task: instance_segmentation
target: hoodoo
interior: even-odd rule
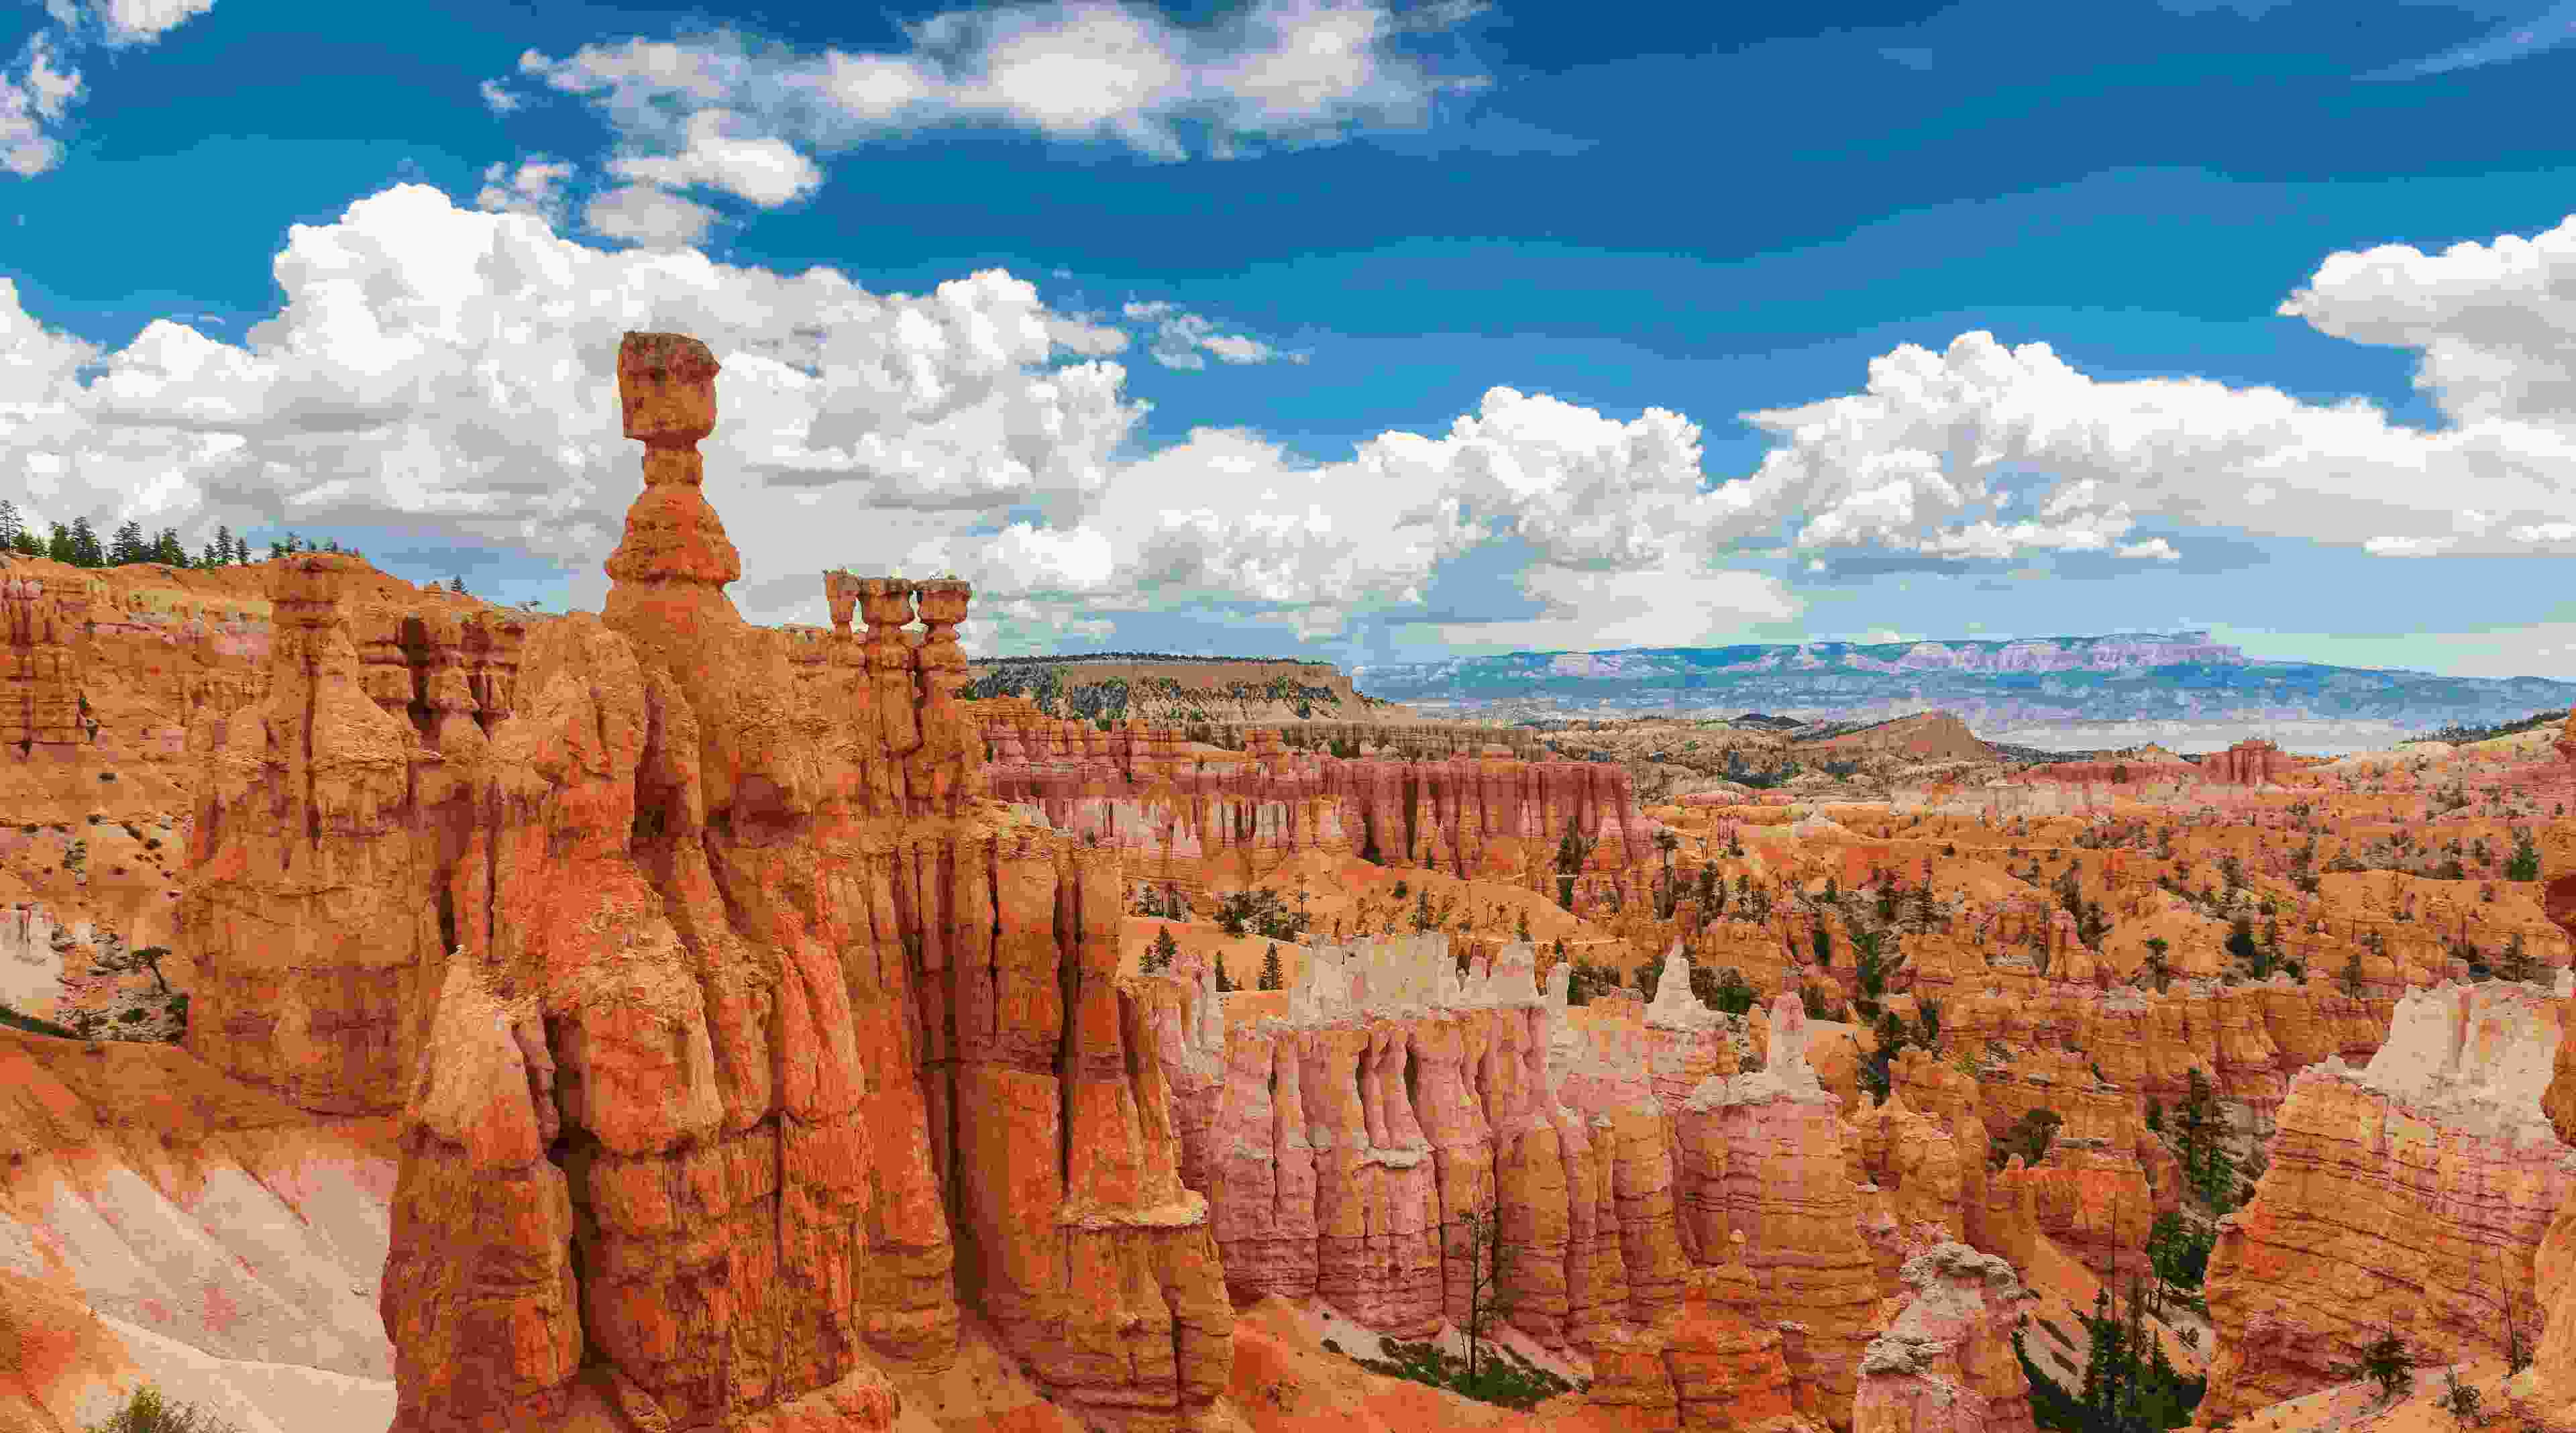
[[[223,724],[198,824],[193,929],[203,932],[197,1052],[309,1110],[400,1112],[400,1163],[381,1313],[396,1356],[399,1429],[891,1427],[895,1376],[944,1365],[966,1316],[981,1318],[1056,1402],[1092,1423],[1156,1431],[1201,1423],[1228,1379],[1231,1320],[1204,1198],[1182,1187],[1161,1070],[1136,1001],[1116,984],[1116,859],[978,798],[983,743],[956,703],[966,585],[829,576],[837,630],[819,642],[745,624],[723,591],[741,564],[704,492],[698,443],[716,423],[714,355],[681,334],[628,334],[618,359],[625,432],[645,444],[644,489],[629,512],[604,611],[448,632],[431,613],[376,684],[339,599],[360,563],[305,553],[283,563],[268,696]]]
[[[103,1213],[58,1197],[52,1155],[0,1174],[0,1249],[72,1250],[49,1279],[156,1338],[242,1362],[309,1326],[309,1366],[392,1408],[393,1430],[1184,1430],[1447,1426],[1876,1433],[2024,1431],[2089,1379],[2085,1315],[2166,1270],[2154,1241],[2210,1237],[2206,1324],[2159,1299],[2173,1391],[2207,1367],[2206,1423],[2328,1388],[2382,1327],[2428,1357],[2508,1357],[2544,1318],[2532,1398],[2569,1404],[2570,1087],[2558,974],[2576,888],[2564,822],[2528,835],[2538,764],[2496,765],[2491,828],[2416,853],[2411,792],[2248,743],[2201,767],[2151,762],[1970,783],[1996,754],[1923,717],[1822,743],[1893,782],[1885,807],[1749,788],[1696,803],[1641,802],[1634,761],[1528,760],[1429,727],[1369,742],[1058,714],[974,684],[958,639],[968,585],[824,572],[830,627],[754,627],[726,593],[744,569],[705,486],[720,364],[695,338],[631,333],[617,355],[622,422],[643,460],[601,613],[541,617],[413,588],[341,553],[291,552],[204,584],[267,582],[268,612],[102,633],[83,613],[179,600],[35,568],[0,580],[19,768],[54,806],[0,832],[0,865],[30,893],[0,923],[0,966],[91,1035],[126,1007],[186,1028],[191,1080],[284,1210],[336,1200],[305,1251],[258,1248],[203,1282],[203,1318],[126,1275],[141,1184],[98,1169],[160,1169],[177,1121],[92,1168],[59,1130],[72,1096],[104,1108],[118,1065],[51,1033],[27,1034],[21,1112]],[[1389,1394],[1387,1355],[1467,1331],[1502,1376]],[[136,775],[195,795],[194,816],[72,808],[130,751]],[[2171,766],[2207,814],[2175,826],[2145,816]],[[229,1216],[174,1174],[153,1198],[212,1228]],[[2388,817],[2390,836],[2317,816],[2327,806]],[[1479,1264],[1468,1229],[1493,1228],[1508,1262]]]

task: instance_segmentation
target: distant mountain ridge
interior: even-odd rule
[[[2214,642],[2207,630],[2026,639],[1974,639],[1873,644],[1840,642],[1736,645],[1712,648],[1645,648],[1590,652],[1541,652],[1455,659],[1443,662],[1353,667],[1353,680],[1418,681],[1449,670],[1473,669],[1480,675],[1509,671],[1612,680],[1638,680],[1660,675],[1768,672],[1836,667],[1883,673],[1935,671],[1987,673],[2127,670],[2186,664],[2244,666],[2252,663],[2238,647]]]
[[[2202,630],[2027,639],[1864,643],[1828,642],[1524,653],[1352,668],[1352,682],[1372,697],[1408,702],[1556,709],[1748,708],[1815,719],[1853,719],[1937,708],[1954,712],[1980,730],[2027,722],[2372,720],[2421,731],[2456,722],[2494,722],[2576,702],[2576,682],[2537,677],[2479,678],[2256,659]]]

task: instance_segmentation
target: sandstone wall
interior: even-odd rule
[[[817,641],[748,627],[721,593],[740,563],[701,492],[696,442],[713,422],[713,360],[692,340],[642,334],[620,354],[627,428],[648,450],[604,614],[513,625],[377,620],[343,610],[353,559],[302,554],[281,566],[267,699],[223,722],[196,834],[201,851],[188,899],[203,965],[192,1049],[307,1108],[400,1111],[400,1156],[382,1306],[399,1388],[397,1430],[572,1426],[603,1417],[642,1427],[890,1427],[896,1396],[882,1369],[939,1365],[953,1349],[961,1307],[979,1310],[1055,1399],[1089,1421],[1157,1431],[1197,1423],[1226,1384],[1228,1313],[1203,1199],[1182,1187],[1168,1093],[1135,995],[1115,980],[1118,862],[981,801],[981,744],[957,701],[964,585],[828,577],[836,631]]]
[[[1642,870],[1653,863],[1653,824],[1638,810],[1626,772],[1614,764],[1465,757],[1414,761],[1339,758],[1292,752],[1270,737],[1255,739],[1242,754],[1185,746],[1176,727],[1121,727],[1108,731],[985,701],[975,705],[991,750],[991,776],[995,798],[1029,806],[1057,828],[1096,838],[1130,853],[1130,873],[1156,882],[1249,884],[1296,852],[1313,850],[1391,865],[1437,868],[1459,876],[1541,882],[1551,896],[1560,843],[1570,829],[1588,844],[1577,910],[1643,891]]]
[[[1207,1192],[1228,1282],[1236,1299],[1319,1297],[1370,1326],[1415,1337],[1466,1314],[1463,1233],[1470,1213],[1495,1209],[1511,1251],[1508,1320],[1546,1345],[1586,1350],[1601,1371],[1595,1401],[1663,1419],[1746,1383],[1780,1389],[1781,1412],[1848,1427],[1856,1365],[1882,1297],[1838,1099],[1806,1061],[1807,1023],[1794,998],[1776,1004],[1757,1043],[1743,1021],[1705,1010],[1689,992],[1687,958],[1677,953],[1654,1003],[1567,1008],[1564,967],[1539,991],[1530,947],[1514,944],[1460,978],[1445,937],[1423,935],[1316,949],[1286,1001],[1173,981],[1150,1007],[1177,1099],[1186,1179]],[[1764,1070],[1743,1072],[1759,1042],[1769,1057]]]
[[[2387,1044],[2359,1071],[2333,1058],[2294,1078],[2270,1146],[2270,1166],[2248,1207],[2223,1219],[2206,1286],[2217,1343],[2200,1422],[2211,1427],[2250,1409],[2338,1383],[2361,1346],[2393,1328],[2427,1364],[2503,1354],[2512,1301],[2532,1287],[2533,1258],[2558,1211],[2576,1194],[2576,1151],[2560,1139],[2540,1110],[2560,1046],[2563,1000],[2527,985],[2496,982],[2415,992],[2399,1005]]]

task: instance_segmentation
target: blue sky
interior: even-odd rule
[[[2576,74],[2576,4],[2346,0],[1651,7],[1297,0],[1159,7],[1059,0],[954,10],[448,5],[385,14],[247,0],[57,0],[0,12],[0,280],[0,461],[39,515],[337,538],[416,579],[459,573],[488,596],[594,606],[637,462],[616,432],[606,360],[622,327],[689,326],[728,356],[709,487],[747,561],[735,598],[757,620],[816,620],[819,566],[962,572],[979,584],[971,641],[991,652],[1140,647],[1390,661],[1458,652],[1812,638],[2026,636],[2207,626],[2259,655],[2493,675],[2576,671],[2576,607],[2548,579],[2576,548],[2576,226],[2576,151],[2544,123]]]

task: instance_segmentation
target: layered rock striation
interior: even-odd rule
[[[1116,981],[1117,861],[978,800],[981,745],[956,700],[964,584],[831,577],[835,632],[810,642],[746,625],[721,591],[741,565],[704,495],[697,443],[714,424],[714,356],[680,335],[634,334],[618,355],[626,432],[645,443],[645,484],[614,556],[606,610],[527,625],[351,622],[336,600],[352,562],[311,554],[284,563],[267,700],[225,722],[197,834],[203,1056],[309,1108],[399,1112],[401,1153],[381,1314],[394,1346],[399,1431],[608,1423],[636,1428],[890,1426],[897,1401],[885,1370],[938,1366],[954,1347],[962,1308],[979,1312],[1056,1400],[1089,1421],[1155,1430],[1197,1423],[1227,1383],[1229,1313],[1203,1199],[1182,1186],[1164,1079],[1135,996]]]
[[[1424,760],[1347,759],[1298,751],[1256,734],[1240,753],[1187,745],[1173,727],[1098,728],[1041,716],[1032,706],[975,702],[990,747],[993,793],[1000,800],[1027,805],[1059,829],[1083,833],[1128,852],[1130,873],[1159,882],[1250,884],[1299,852],[1314,851],[1386,865],[1435,868],[1465,878],[1513,879],[1557,894],[1556,874],[1573,874],[1577,912],[1606,907],[1641,891],[1656,828],[1637,808],[1627,772],[1614,764],[1466,756]]]
[[[1153,1007],[1184,1130],[1184,1170],[1208,1195],[1229,1285],[1239,1303],[1270,1295],[1322,1299],[1371,1327],[1415,1337],[1467,1315],[1465,1231],[1489,1210],[1503,1227],[1509,1321],[1547,1346],[1583,1349],[1603,1371],[1596,1399],[1661,1417],[1718,1387],[1777,1386],[1781,1413],[1848,1426],[1856,1365],[1882,1297],[1838,1097],[1824,1088],[1806,1059],[1807,1020],[1794,997],[1776,1002],[1757,1043],[1741,1019],[1706,1010],[1691,993],[1687,957],[1676,952],[1654,1003],[1567,1008],[1567,966],[1539,990],[1531,947],[1514,943],[1461,975],[1445,936],[1425,935],[1315,948],[1297,987],[1283,995],[1229,995],[1179,982]],[[1768,1064],[1747,1070],[1759,1042]]]
[[[2400,1003],[2387,1041],[2364,1069],[2331,1058],[2294,1079],[2270,1145],[2270,1165],[2247,1208],[2222,1219],[2206,1288],[2217,1344],[2200,1421],[2214,1427],[2250,1409],[2341,1382],[2363,1346],[2393,1330],[2424,1363],[2505,1355],[2516,1321],[2527,1319],[2534,1260],[2554,1217],[2576,1194],[2576,1151],[2560,1138],[2540,1108],[2560,1049],[2563,1000],[2530,985],[2492,982],[2416,991]]]

